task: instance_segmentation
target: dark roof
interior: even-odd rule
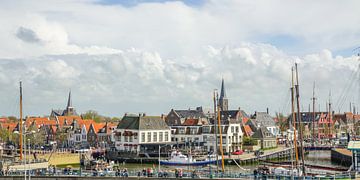
[[[300,112],[301,116],[301,121],[305,123],[311,123],[313,120],[313,112]],[[319,119],[321,114],[325,114],[325,115],[329,113],[327,112],[315,112],[315,121],[316,123]],[[292,114],[290,114],[288,118],[288,121],[292,122]],[[297,113],[293,113],[295,114],[295,117],[297,117]]]
[[[174,110],[177,115],[181,118],[204,118],[206,117],[204,113],[202,112],[204,111],[196,110]]]
[[[276,124],[273,118],[266,112],[256,112],[254,119],[255,119],[255,123],[261,125],[265,126],[266,127],[272,126],[276,126]]]
[[[262,126],[261,127],[257,129],[251,137],[254,138],[259,139],[274,138],[276,137],[272,134],[272,133],[268,131],[266,127]]]
[[[222,79],[221,90],[220,95],[220,99],[222,99],[226,98],[226,94],[224,84],[224,79]]]
[[[142,116],[130,115],[126,115],[128,116],[124,116],[117,127],[117,129],[125,129],[144,130],[166,130],[170,129],[167,125],[164,120],[162,120],[160,116]]]

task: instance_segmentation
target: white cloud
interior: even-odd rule
[[[1,97],[0,114],[14,113],[6,105],[12,102],[19,79],[23,80],[28,114],[42,114],[65,104],[67,91],[73,89],[74,103],[80,110],[96,109],[107,114],[119,115],[126,111],[143,111],[159,113],[174,107],[186,108],[190,106],[203,105],[211,107],[211,91],[215,88],[219,88],[221,77],[225,78],[230,104],[234,109],[238,106],[250,111],[263,110],[267,107],[277,110],[283,108],[290,82],[290,67],[296,60],[299,64],[302,95],[306,98],[302,103],[306,108],[314,80],[319,86],[319,101],[326,102],[328,92],[331,88],[335,100],[345,83],[344,79],[350,77],[357,65],[355,57],[345,57],[333,55],[336,51],[357,46],[357,41],[360,37],[360,13],[357,9],[359,1],[338,2],[334,1],[268,1],[208,1],[201,7],[190,7],[181,2],[151,3],[141,3],[134,7],[112,6],[97,4],[92,1],[70,1],[8,1],[0,2],[0,39],[3,43],[0,47],[0,86]],[[261,43],[267,39],[278,35],[298,39],[294,46],[297,55],[284,51],[268,43]]]
[[[327,99],[329,90],[333,90],[334,102],[345,84],[343,78],[349,77],[357,63],[356,57],[333,57],[329,50],[325,50],[319,53],[298,57],[290,56],[270,45],[245,43],[237,47],[226,47],[220,48],[210,47],[200,58],[196,58],[197,63],[183,63],[176,59],[166,59],[161,57],[159,53],[143,51],[135,49],[124,50],[119,53],[98,55],[88,55],[84,54],[70,55],[44,56],[33,61],[21,60],[1,60],[0,69],[3,70],[0,78],[4,76],[9,81],[2,81],[0,85],[7,88],[1,90],[2,95],[11,90],[13,91],[18,87],[15,82],[19,79],[23,79],[25,86],[24,90],[33,95],[27,97],[29,105],[27,112],[32,114],[45,113],[55,106],[60,107],[65,104],[67,90],[72,89],[74,98],[74,104],[81,112],[91,108],[95,108],[104,113],[114,115],[120,115],[124,112],[131,111],[143,111],[155,113],[165,112],[174,107],[185,108],[189,106],[203,105],[211,108],[211,92],[215,87],[219,89],[221,78],[225,77],[225,83],[231,107],[235,109],[239,106],[250,112],[264,110],[268,106],[274,111],[283,110],[290,84],[290,70],[295,60],[299,58],[300,83],[303,107],[307,107],[311,95],[312,83],[316,81],[319,87],[319,102],[324,103]],[[3,97],[4,102],[10,103],[8,99]],[[3,107],[3,113],[7,113],[7,108]],[[248,60],[250,53],[253,60]],[[338,76],[340,71],[343,76]],[[37,106],[34,109],[31,105]],[[48,98],[45,102],[44,97]]]

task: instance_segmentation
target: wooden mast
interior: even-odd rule
[[[294,97],[294,69],[292,66],[291,72],[292,70],[292,75],[291,92],[291,97],[292,107],[291,105],[292,113],[292,117],[294,132],[294,140],[293,145],[294,143],[295,157],[295,166],[297,170],[298,168],[297,169],[298,165],[298,161],[299,159],[298,155],[297,140],[296,123],[295,113],[294,100],[295,100]]]
[[[303,140],[303,131],[301,127],[301,122],[300,108],[299,95],[299,85],[298,74],[297,63],[295,63],[296,79],[296,86],[295,84],[296,92],[297,109],[297,115],[299,126],[300,139],[301,153],[302,167],[303,175],[306,176],[305,167],[304,157]]]
[[[22,150],[23,146],[22,148],[23,138],[23,127],[22,112],[22,83],[20,80],[20,111],[19,126],[19,142],[20,156],[20,160],[24,159],[23,158],[23,148]]]
[[[222,134],[221,121],[220,119],[221,115],[221,111],[219,103],[218,105],[218,127],[220,139],[220,150],[222,159],[221,160],[222,164],[221,162],[222,167],[222,171],[223,173],[225,169],[224,166],[224,155],[223,151],[222,138]]]
[[[217,170],[218,171],[219,164],[217,150],[217,128],[215,120],[217,119],[217,102],[216,104],[217,99],[216,101],[217,96],[217,92],[215,89],[213,94],[214,108],[214,126],[215,142],[214,151],[216,156],[216,160]]]
[[[312,146],[315,146],[315,140],[316,136],[315,131],[315,117],[316,119],[315,112],[315,100],[316,102],[315,93],[315,83],[314,81],[313,88],[313,96],[311,100],[312,100],[313,106],[313,110],[312,108],[313,112],[312,127],[312,142],[313,142]]]

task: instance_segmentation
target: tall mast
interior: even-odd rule
[[[298,163],[298,159],[299,161],[298,154],[297,141],[296,122],[295,114],[294,99],[295,101],[294,96],[294,69],[292,66],[291,72],[292,70],[292,74],[291,78],[292,76],[291,91],[291,100],[292,104],[291,108],[292,112],[292,119],[294,131],[294,141],[293,145],[294,143],[295,157],[295,166],[297,170],[298,168],[297,169]]]
[[[215,143],[214,150],[216,157],[217,173],[218,171],[218,166],[219,166],[217,150],[217,128],[216,124],[217,124],[215,120],[216,120],[217,116],[217,106],[216,99],[218,95],[217,96],[217,92],[215,88],[213,95],[214,107],[214,129],[215,139]]]
[[[19,137],[20,135],[19,140],[20,156],[20,160],[22,160],[23,156],[23,151],[22,147],[23,149],[22,145],[23,137],[22,138],[23,132],[23,127],[22,112],[22,82],[20,81],[19,85],[20,83],[20,112],[19,127]]]
[[[316,138],[315,129],[315,117],[316,119],[315,112],[315,100],[316,102],[315,93],[315,83],[314,81],[313,88],[313,96],[311,100],[312,100],[313,106],[313,110],[312,108],[313,112],[312,125],[312,146],[316,145],[315,144],[315,136]]]
[[[304,175],[306,175],[305,168],[304,156],[303,141],[303,130],[301,128],[301,119],[300,110],[299,93],[299,85],[298,74],[297,63],[295,63],[296,79],[296,86],[295,84],[296,92],[297,109],[297,115],[300,131],[299,129],[300,137],[301,154],[302,166],[302,170]]]
[[[329,92],[329,108],[328,117],[329,115],[328,120],[329,123],[328,124],[329,131],[328,138],[332,137],[332,130],[331,132],[332,126],[332,122],[331,124],[332,118],[332,110],[331,95],[331,89]]]
[[[223,151],[222,138],[222,133],[221,122],[220,117],[221,111],[219,103],[218,106],[218,126],[220,138],[220,150],[222,159],[221,160],[222,164],[221,162],[222,166],[222,171],[223,173],[225,169],[224,168],[224,155]]]

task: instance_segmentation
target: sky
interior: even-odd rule
[[[167,114],[171,109],[186,109],[201,106],[209,110],[212,106],[212,94],[215,89],[220,89],[221,79],[224,79],[230,109],[243,109],[249,114],[269,108],[271,113],[280,112],[286,114],[290,112],[290,96],[291,68],[296,61],[299,65],[300,101],[303,110],[308,111],[314,81],[317,100],[317,109],[325,110],[327,101],[331,100],[335,111],[348,111],[350,102],[360,106],[360,83],[356,73],[359,63],[357,54],[360,46],[360,20],[359,1],[311,0],[298,1],[262,0],[188,0],[184,1],[150,0],[64,0],[60,1],[44,0],[0,1],[0,104],[0,115],[18,115],[19,107],[19,80],[23,82],[24,114],[34,116],[50,115],[51,109],[65,109],[68,92],[72,91],[73,105],[80,113],[90,110],[95,110],[106,116],[121,116],[127,112],[135,113],[142,112],[153,115]]]

